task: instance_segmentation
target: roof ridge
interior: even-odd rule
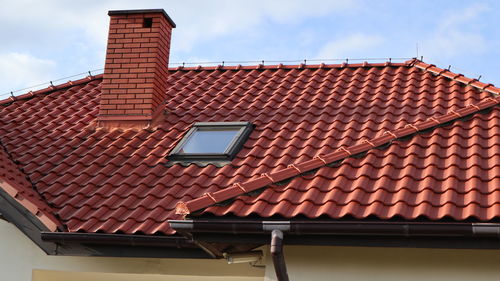
[[[266,65],[262,64],[252,65],[240,65],[242,64],[226,66],[222,64],[210,66],[203,66],[199,65],[197,66],[187,67],[180,65],[176,67],[169,67],[168,70],[171,71],[191,71],[193,70],[198,71],[207,70],[211,71],[218,70],[255,70],[278,69],[323,69],[344,68],[351,67],[349,68],[370,67],[381,67],[394,66],[398,67],[403,66],[410,66],[414,63],[414,59],[403,62],[399,62],[397,63],[390,61],[379,63],[370,63],[366,61],[359,63],[351,63],[345,62],[337,64],[328,64],[324,63],[316,64],[308,64],[304,63],[287,65],[282,63],[278,64]]]
[[[282,69],[319,69],[344,68],[349,67],[353,68],[364,67],[374,67],[397,66],[411,66],[412,60],[396,63],[389,61],[382,63],[369,63],[365,61],[361,63],[350,64],[345,62],[341,64],[327,64],[323,63],[319,64],[305,64],[303,63],[295,65],[285,65],[281,63],[276,65],[265,65],[261,64],[255,65],[241,65],[227,66],[223,65],[209,66],[201,66],[201,65],[190,67],[181,66],[175,67],[168,67],[168,71],[190,71],[194,70],[196,71],[207,70],[211,71],[220,70],[249,70]],[[63,83],[46,87],[35,91],[30,91],[25,94],[10,97],[0,100],[0,105],[3,105],[11,103],[15,101],[28,99],[38,95],[51,93],[51,92],[86,83],[95,80],[103,78],[103,73],[95,75],[90,75],[80,79]]]
[[[417,68],[431,73],[435,75],[442,76],[451,80],[459,82],[467,86],[471,86],[479,90],[487,92],[491,94],[496,97],[496,96],[500,95],[500,88],[494,86],[493,84],[480,82],[478,79],[473,79],[465,77],[463,74],[453,72],[448,69],[439,68],[433,64],[428,64],[424,62],[417,59],[413,59],[412,66]]]
[[[181,66],[173,67],[169,67],[167,71],[189,71],[193,70],[198,71],[207,70],[211,71],[220,70],[255,70],[278,69],[326,69],[341,68],[380,67],[394,66],[397,67],[404,66],[415,67],[433,74],[445,77],[447,78],[492,94],[496,96],[500,94],[500,88],[496,87],[490,83],[483,83],[476,79],[467,78],[462,74],[453,72],[448,69],[443,69],[438,67],[433,64],[428,64],[415,58],[402,62],[395,63],[391,61],[387,61],[382,63],[370,63],[366,61],[359,63],[352,63],[344,62],[340,64],[328,64],[324,63],[318,64],[307,64],[303,63],[288,65],[283,64],[269,65],[260,64],[256,65],[241,65],[241,64],[230,66],[221,65],[211,66],[201,66],[201,65],[190,67]],[[95,80],[104,78],[102,73],[95,75],[90,75],[80,79],[46,87],[35,91],[30,91],[25,94],[14,96],[0,100],[0,105],[4,105],[15,101],[28,99],[41,94],[47,94],[51,92],[86,83]]]
[[[90,75],[80,79],[72,81],[70,80],[67,82],[55,85],[51,85],[45,88],[40,89],[35,91],[29,91],[28,93],[16,96],[11,96],[7,98],[0,100],[0,105],[5,105],[20,100],[24,100],[29,99],[36,96],[44,94],[48,94],[52,92],[87,83],[91,81],[101,79],[103,78],[103,74],[99,74],[97,75]]]
[[[41,206],[32,200],[30,200],[29,196],[23,196],[20,191],[25,189],[17,183],[5,177],[0,176],[0,182],[5,182],[0,187],[2,189],[13,199],[30,212],[33,216],[37,217],[42,224],[46,226],[49,230],[53,231],[57,230],[58,227],[62,227],[63,225],[59,219],[51,212],[44,210],[44,207],[51,209],[46,201],[37,190],[33,189],[33,194],[39,197],[39,201],[46,206]],[[33,187],[33,183],[28,178],[24,172],[13,160],[11,155],[4,146],[0,141],[0,149],[6,156],[6,160],[11,162],[15,169],[23,175],[26,179],[27,183],[29,183]]]
[[[293,178],[301,174],[324,167],[330,164],[387,144],[395,140],[415,134],[424,130],[435,128],[446,123],[451,122],[466,116],[474,114],[480,111],[500,104],[500,97],[489,97],[483,101],[473,104],[467,106],[457,110],[452,110],[448,113],[437,117],[431,117],[426,120],[407,125],[391,131],[386,131],[379,136],[361,141],[361,143],[353,145],[349,147],[340,147],[337,151],[323,155],[317,156],[310,160],[299,163],[291,164],[286,168],[270,173],[264,173],[260,177],[243,182],[239,182],[234,184],[230,187],[214,192],[206,193],[202,196],[186,202],[178,202],[176,205],[176,214],[185,216],[189,214],[233,198],[240,195],[254,191],[279,182]]]
[[[340,64],[307,64],[303,63],[299,64],[287,65],[281,63],[276,65],[266,65],[262,64],[254,65],[243,65],[239,64],[234,66],[216,65],[218,66],[201,66],[201,65],[190,67],[181,66],[175,67],[169,67],[167,71],[199,71],[206,70],[210,71],[221,70],[255,70],[278,69],[322,69],[345,68],[376,67],[384,67],[391,66],[398,67],[402,66],[415,67],[428,72],[445,77],[447,78],[492,94],[495,96],[500,95],[500,88],[496,87],[490,83],[483,83],[476,79],[467,78],[462,74],[452,72],[448,69],[444,69],[437,67],[433,64],[428,64],[415,58],[402,62],[396,63],[389,61],[381,63],[371,63],[367,62],[350,64],[347,61]],[[43,94],[48,94],[55,91],[87,83],[91,81],[104,78],[102,73],[95,75],[90,75],[80,79],[46,87],[35,91],[29,91],[28,93],[16,96],[11,96],[0,101],[0,105],[8,104],[20,100],[25,100]]]
[[[281,63],[276,65],[265,65],[261,64],[255,65],[241,65],[227,66],[223,65],[211,66],[201,66],[201,65],[190,67],[181,66],[175,67],[169,67],[167,71],[199,71],[206,70],[210,71],[221,70],[255,70],[278,69],[322,69],[345,68],[349,67],[352,68],[364,67],[409,66],[411,66],[412,59],[401,63],[396,63],[389,61],[382,63],[369,63],[367,62],[351,64],[345,62],[341,64],[327,64],[323,63],[319,64],[305,64],[303,63],[295,65],[285,65]],[[48,94],[55,91],[87,83],[91,81],[103,78],[103,74],[98,74],[96,75],[90,75],[80,79],[63,83],[57,85],[53,85],[34,91],[29,91],[28,93],[16,96],[11,96],[7,98],[0,100],[0,105],[9,104],[16,101],[29,99],[38,95],[44,94]]]

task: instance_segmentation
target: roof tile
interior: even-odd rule
[[[33,215],[39,217],[41,221],[49,230],[54,231],[58,228],[62,228],[62,225],[58,218],[54,216],[54,211],[45,201],[33,188],[30,182],[26,179],[25,175],[11,159],[3,147],[0,147],[0,188],[8,194]]]
[[[489,113],[474,115],[471,120],[458,120],[450,126],[438,128],[405,141],[396,141],[386,149],[369,149],[366,156],[361,158],[346,158],[339,167],[323,167],[315,175],[296,177],[284,187],[277,188],[269,188],[263,193],[255,197],[243,196],[238,197],[229,205],[211,207],[204,211],[218,215],[233,214],[239,216],[246,216],[253,213],[263,216],[278,215],[288,217],[303,215],[310,217],[317,217],[325,215],[335,218],[350,216],[357,218],[375,216],[384,219],[399,217],[406,219],[414,219],[422,216],[435,220],[449,217],[458,220],[473,218],[480,220],[489,220],[497,217],[500,192],[498,185],[500,137],[497,132],[500,122],[500,107],[494,107]],[[487,123],[493,125],[494,130],[483,130],[478,136],[477,127],[488,128]]]
[[[495,109],[488,115],[474,115],[470,123],[460,121],[453,123],[453,127],[439,128],[406,141],[395,141],[385,150],[375,149],[396,137],[382,132],[405,128],[392,134],[414,132],[413,127],[403,128],[407,124],[414,124],[419,131],[433,125],[435,121],[419,122],[443,115],[455,110],[463,115],[474,110],[465,106],[480,103],[499,90],[456,75],[444,74],[436,76],[423,69],[432,67],[418,61],[386,64],[213,67],[170,69],[166,121],[153,130],[131,131],[110,131],[95,129],[100,93],[101,75],[18,97],[15,102],[4,101],[0,126],[0,140],[40,194],[70,231],[116,233],[173,234],[165,220],[180,218],[174,211],[176,202],[188,201],[212,204],[209,193],[216,201],[234,199],[232,204],[207,208],[206,212],[244,216],[253,213],[264,217],[273,215],[292,216],[300,214],[310,217],[324,215],[339,217],[350,215],[360,219],[374,214],[383,219],[401,215],[411,219],[422,215],[434,220],[449,216],[457,219],[463,219],[473,216],[480,220],[488,220],[499,216],[496,171],[481,169],[485,165],[496,165],[496,160],[486,160],[500,150],[488,137],[499,136]],[[193,123],[203,121],[249,121],[256,126],[246,143],[231,164],[224,167],[170,164],[165,157]],[[349,158],[330,167],[322,167],[313,175],[300,173],[341,159],[369,148],[365,158]],[[258,196],[238,195],[286,178],[292,181],[266,189]],[[240,187],[231,187],[238,182],[251,182]],[[464,162],[462,155],[477,155]],[[471,166],[455,165],[459,160]],[[358,145],[357,150],[341,150]],[[446,129],[453,128],[447,135]]]

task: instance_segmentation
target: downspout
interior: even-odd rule
[[[284,259],[283,248],[283,232],[280,230],[274,229],[271,234],[271,239],[270,250],[272,257],[274,267],[277,278],[278,281],[289,281],[289,278],[287,272],[286,264]]]

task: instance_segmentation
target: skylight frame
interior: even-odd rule
[[[189,130],[170,153],[167,157],[170,160],[188,162],[200,162],[223,161],[231,161],[241,149],[241,148],[253,129],[253,125],[249,122],[196,122]],[[180,153],[180,152],[194,134],[198,131],[208,131],[227,130],[229,129],[237,129],[238,131],[231,141],[229,143],[223,153]]]

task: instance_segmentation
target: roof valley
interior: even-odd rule
[[[58,218],[54,214],[52,209],[47,202],[47,201],[38,191],[27,174],[16,164],[0,138],[0,161],[2,165],[1,170],[7,170],[6,172],[0,171],[0,188],[2,189],[33,215],[39,218],[42,223],[49,229],[53,231],[62,226],[62,224]],[[19,173],[17,180],[14,175],[16,171]],[[8,171],[8,166],[10,166],[11,171]]]

